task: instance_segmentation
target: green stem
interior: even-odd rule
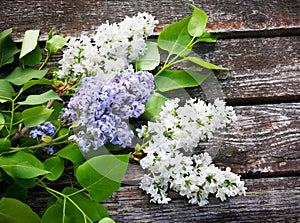
[[[141,146],[141,150],[147,146],[153,139],[153,135],[150,139],[145,142],[144,141],[143,139],[143,144]]]
[[[0,99],[2,99],[6,101],[10,101],[11,103],[12,99],[11,98],[3,96],[0,96]]]
[[[44,61],[41,65],[38,70],[40,70],[45,66],[49,59],[51,55],[52,54],[48,51],[47,50],[47,55]]]
[[[65,144],[69,142],[67,141],[69,140],[59,141],[67,137],[68,136],[68,132],[67,134],[65,134],[59,137],[52,140],[51,142],[47,143],[42,143],[35,145],[27,147],[16,147],[18,148],[11,147],[12,150],[20,150],[31,149],[35,149],[42,148],[49,145],[56,145]]]
[[[15,104],[14,100],[12,100],[11,105],[11,113],[10,117],[9,130],[9,134],[7,135],[11,136],[12,134],[13,123],[15,108]]]
[[[10,100],[11,102],[11,109],[10,113],[11,112],[10,119],[9,130],[9,134],[7,135],[11,136],[12,135],[12,131],[14,123],[13,124],[14,115],[15,111],[18,106],[16,108],[15,103],[15,102],[20,95],[21,95],[22,91],[20,90],[17,95],[16,95],[14,99]]]
[[[156,77],[157,76],[165,70],[171,66],[173,65],[169,63],[165,65],[153,76]]]
[[[72,193],[73,194],[68,195],[70,196],[74,196],[75,195],[83,192],[86,191],[86,188],[82,188],[82,189]]]
[[[63,135],[52,140],[51,143],[56,142],[67,137],[69,134],[70,133],[67,133]]]
[[[18,148],[19,149],[36,149],[45,147],[49,145],[58,145],[65,144],[69,141],[65,140],[65,141],[57,142],[58,143],[53,143],[52,141],[49,143],[41,143],[33,146],[27,147],[22,148],[24,147]]]
[[[186,45],[184,49],[175,56],[172,60],[168,61],[171,56],[170,52],[166,59],[166,61],[164,65],[154,76],[155,77],[157,76],[165,70],[170,67],[174,65],[185,60],[183,59],[176,61],[187,48],[188,50],[188,47],[192,47],[194,45],[193,43],[196,37],[193,37],[190,42]]]
[[[62,222],[64,223],[65,222],[66,210],[66,197],[63,197],[63,215]]]
[[[39,183],[37,185],[42,187],[46,190],[51,194],[56,194],[62,197],[64,202],[63,207],[63,220],[65,215],[66,204],[67,200],[74,205],[76,209],[78,209],[81,214],[82,214],[84,218],[84,222],[87,223],[87,220],[92,223],[94,222],[85,214],[85,212],[77,205],[78,204],[71,199],[71,198],[75,193],[67,195],[53,189],[48,187],[40,180],[39,179]]]
[[[13,123],[14,126],[19,124],[23,122],[23,119],[17,122]]]

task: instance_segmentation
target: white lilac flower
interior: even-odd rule
[[[201,100],[189,99],[184,106],[179,106],[179,99],[167,100],[160,114],[160,120],[153,122],[148,122],[148,135],[150,134],[153,139],[151,144],[145,149],[145,153],[152,150],[159,150],[163,149],[168,151],[176,149],[182,149],[186,152],[192,152],[194,148],[198,145],[199,141],[211,138],[215,130],[225,127],[231,120],[235,118],[235,115],[232,108],[224,105],[226,104],[218,99],[216,99],[214,104],[207,104]]]
[[[177,192],[182,196],[186,196],[189,200],[189,203],[196,204],[200,206],[208,204],[209,195],[214,194],[223,201],[232,196],[241,195],[245,195],[245,191],[244,182],[240,180],[240,176],[233,173],[228,168],[224,171],[214,166],[214,164],[209,163],[203,159],[207,158],[211,160],[210,156],[206,153],[199,155],[195,155],[192,157],[186,156],[179,152],[175,152],[162,155],[161,154],[157,155],[154,162],[143,162],[144,159],[151,161],[146,157],[141,160],[143,168],[148,170],[148,174],[144,176],[141,182],[141,188],[151,195],[151,202],[158,203],[167,203],[167,189],[169,188]],[[201,167],[195,168],[196,163],[202,163]]]
[[[144,71],[134,73],[123,76],[115,76],[112,82],[104,83],[99,82],[96,77],[87,77],[83,78],[82,82],[78,89],[76,94],[71,98],[68,104],[68,108],[64,110],[62,116],[74,125],[74,134],[69,138],[77,142],[82,151],[87,152],[90,150],[96,150],[108,142],[123,147],[129,146],[133,137],[133,133],[130,129],[127,122],[129,118],[138,118],[144,111],[145,107],[143,103],[148,99],[150,95],[154,90],[154,78],[152,74]]]
[[[225,106],[225,102],[217,99],[214,104],[207,104],[200,100],[197,101],[193,99],[188,100],[184,106],[179,107],[179,99],[167,101],[160,114],[160,120],[153,122],[148,122],[148,125],[138,130],[138,136],[142,138],[151,140],[142,148],[147,155],[140,162],[142,168],[148,170],[148,174],[144,176],[141,182],[141,188],[151,195],[151,202],[160,203],[168,203],[167,190],[169,188],[188,198],[190,203],[202,206],[208,204],[208,198],[210,194],[214,194],[223,201],[228,197],[245,194],[244,182],[240,180],[240,176],[232,173],[229,167],[224,171],[212,164],[212,160],[208,153],[204,153],[197,155],[187,156],[181,152],[192,152],[193,148],[197,146],[200,141],[204,139],[211,138],[215,130],[224,127],[236,118],[232,107]]]
[[[56,73],[58,78],[62,80],[77,82],[84,77],[96,76],[99,81],[106,82],[112,80],[115,75],[125,75],[135,72],[131,63],[138,59],[140,55],[143,55],[147,49],[145,40],[148,36],[153,34],[154,27],[158,22],[153,16],[147,13],[140,13],[134,17],[126,17],[122,22],[110,24],[107,22],[99,26],[95,34],[88,35],[82,34],[79,39],[71,38],[67,45],[67,49],[64,51],[63,58],[59,61],[60,65],[60,70]]]

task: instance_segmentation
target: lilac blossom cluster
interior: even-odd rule
[[[35,139],[39,140],[37,141],[42,141],[44,138],[49,137],[53,137],[55,133],[55,127],[51,122],[47,121],[39,125],[32,129],[29,133],[29,137]],[[44,146],[44,151],[51,155],[54,153],[54,150],[52,145],[50,145],[45,147]]]
[[[246,189],[239,176],[231,172],[229,167],[224,171],[214,166],[211,162],[212,160],[208,153],[204,153],[199,155],[188,156],[182,153],[192,152],[194,147],[196,147],[200,141],[211,138],[215,130],[224,127],[236,118],[232,107],[225,106],[225,102],[217,99],[213,104],[207,104],[200,100],[189,99],[184,106],[179,107],[179,99],[176,99],[167,101],[160,114],[160,120],[152,122],[138,130],[138,136],[148,141],[141,146],[143,150],[147,155],[140,162],[142,168],[148,170],[148,174],[144,175],[140,187],[151,195],[151,202],[163,204],[168,203],[171,199],[166,195],[169,188],[179,192],[179,194],[188,198],[190,203],[202,206],[208,203],[208,195],[214,194],[223,201],[228,197],[238,195],[244,195]]]
[[[91,35],[82,34],[79,39],[71,38],[67,44],[67,48],[64,52],[63,57],[59,62],[61,66],[60,69],[56,74],[58,79],[75,82],[79,82],[81,78],[86,77],[95,76],[102,82],[110,81],[116,75],[124,75],[135,72],[131,63],[135,61],[148,50],[147,49],[145,39],[152,34],[155,26],[158,22],[153,16],[147,13],[140,13],[136,16],[132,17],[126,17],[122,22],[110,24],[107,22],[99,26],[95,34]]]
[[[90,150],[96,150],[108,142],[123,147],[130,146],[133,134],[127,123],[129,118],[138,118],[144,111],[145,107],[143,103],[147,101],[154,89],[154,78],[151,73],[144,71],[134,73],[123,76],[115,76],[111,82],[105,83],[99,83],[96,77],[84,78],[75,95],[70,100],[68,104],[68,108],[64,110],[62,116],[73,123],[74,133],[69,139],[76,141],[83,152],[87,152]]]

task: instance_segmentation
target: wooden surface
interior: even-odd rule
[[[118,222],[295,222],[300,223],[300,53],[300,0],[251,0],[247,1],[233,0],[195,0],[194,4],[206,11],[209,16],[208,31],[220,34],[220,40],[215,44],[204,44],[197,47],[194,52],[205,59],[220,65],[230,67],[230,71],[215,72],[211,79],[200,88],[186,89],[191,96],[199,96],[209,99],[216,97],[224,98],[236,111],[238,120],[216,135],[212,141],[202,144],[195,152],[207,151],[214,157],[214,161],[219,167],[230,166],[234,172],[241,174],[248,188],[247,196],[231,198],[225,203],[213,198],[208,206],[202,207],[187,204],[186,200],[172,192],[173,201],[167,205],[149,204],[149,197],[138,188],[138,182],[143,173],[138,165],[130,165],[123,185],[105,204],[111,216]],[[156,29],[157,33],[170,22],[178,20],[192,12],[183,0],[141,1],[123,1],[119,0],[109,1],[56,1],[1,1],[0,14],[0,30],[11,27],[15,28],[14,36],[15,40],[21,40],[25,29],[42,29],[41,41],[45,39],[47,33],[54,24],[57,28],[57,32],[64,35],[77,36],[83,31],[90,31],[107,20],[119,21],[126,15],[133,15],[140,11],[149,11],[161,22]],[[42,213],[46,205],[47,193],[34,188],[28,201],[38,213]],[[51,59],[51,65],[56,64],[60,57]]]
[[[11,1],[1,0],[0,15],[1,15],[0,26],[1,29],[14,27],[16,32],[15,35],[16,39],[20,39],[23,35],[24,31],[28,29],[41,29],[43,32],[43,39],[52,26],[56,26],[59,33],[74,36],[79,36],[81,31],[89,31],[107,20],[114,22],[122,20],[126,15],[130,16],[134,15],[138,12],[146,11],[152,13],[160,22],[157,31],[159,31],[168,24],[189,15],[191,8],[186,3],[190,1],[182,0],[129,0],[125,1],[121,0],[78,0],[74,1],[68,0],[61,1],[53,0],[46,1],[40,0],[25,0]],[[237,0],[195,0],[194,3],[209,15],[208,31],[223,33],[223,36],[259,35],[275,35],[282,34],[299,33],[299,29],[300,15],[299,17],[300,5],[299,0],[249,0],[245,1]]]

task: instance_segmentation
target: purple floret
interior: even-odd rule
[[[109,142],[113,144],[118,145],[124,148],[130,145],[133,134],[127,123],[129,118],[136,118],[143,114],[145,107],[144,103],[146,102],[154,90],[154,78],[151,73],[144,71],[134,73],[123,76],[117,76],[110,82],[102,84],[97,83],[96,77],[89,77],[84,79],[77,93],[71,98],[67,109],[65,109],[62,115],[71,123],[76,121],[75,135],[71,136],[71,139],[77,142],[83,151],[95,150]]]

